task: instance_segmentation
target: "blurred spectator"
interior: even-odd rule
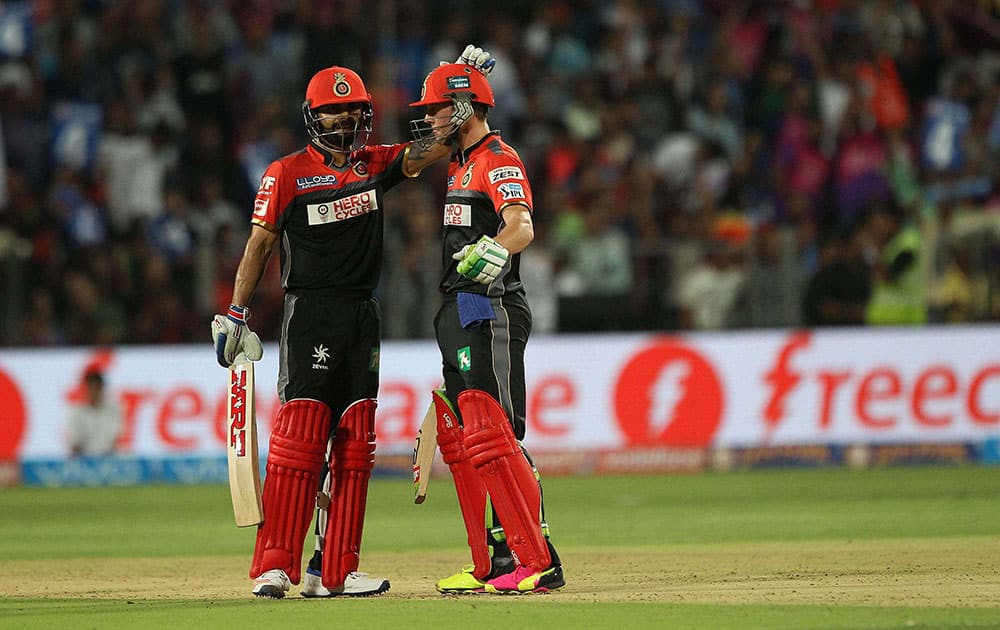
[[[330,0],[240,3],[205,0],[0,3],[0,166],[0,320],[3,344],[128,343],[196,340],[216,307],[218,274],[231,281],[262,166],[302,145],[301,112],[294,98],[311,72],[335,63],[366,71],[377,106],[376,132],[388,138],[405,132],[420,85],[400,77],[415,77],[477,38],[499,61],[491,79],[499,105],[490,122],[518,146],[536,194],[533,307],[576,329],[859,324],[858,306],[872,290],[872,312],[901,323],[1000,320],[1000,125],[1000,57],[994,37],[1000,14],[989,2],[922,2],[917,0],[764,2],[701,0],[507,3],[501,11],[476,6],[482,21],[463,19],[473,3]],[[383,278],[388,336],[429,336],[426,306],[406,296],[412,283],[433,284],[419,255]],[[406,198],[427,215],[391,217],[387,223],[388,260],[404,242],[429,243],[438,238],[436,215],[444,187],[427,181]],[[589,321],[572,323],[541,294],[560,281],[584,295],[584,284],[620,303],[611,313],[577,308]],[[921,282],[928,288],[922,316],[886,316],[886,304]],[[280,295],[257,295],[254,321],[262,335],[280,326]],[[720,240],[715,230],[720,216],[746,231],[746,244]],[[874,205],[895,207],[907,220],[898,227],[865,214]],[[806,296],[796,298],[796,282],[807,281]]]
[[[120,409],[112,397],[107,393],[104,374],[100,371],[92,370],[86,372],[83,377],[84,395],[82,401],[72,406],[67,423],[67,440],[71,456],[104,456],[113,454],[116,449],[116,443],[123,429],[123,421]]]
[[[805,291],[802,316],[804,324],[811,327],[832,326],[860,326],[864,324],[864,315],[871,293],[870,270],[864,258],[860,230],[855,227],[835,231],[825,237],[820,247],[818,268],[809,280]]]
[[[682,328],[699,330],[722,329],[731,326],[736,315],[733,309],[745,281],[745,273],[740,263],[741,251],[735,246],[719,238],[709,243],[701,260],[687,273],[678,279],[677,300],[680,311],[680,323]]]
[[[889,204],[877,203],[871,209],[866,221],[866,229],[875,258],[872,295],[865,313],[865,323],[876,325],[892,325],[921,324],[927,321],[927,304],[924,278],[921,273],[922,236],[913,224],[906,220],[899,208]]]
[[[802,268],[797,264],[797,246],[794,231],[788,227],[767,226],[758,232],[755,239],[750,245],[749,261],[746,270],[746,278],[734,309],[734,322],[741,327],[763,327],[768,328],[794,326],[800,325],[801,304],[804,281]]]

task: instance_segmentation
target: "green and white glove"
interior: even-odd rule
[[[459,262],[457,268],[458,273],[477,282],[484,284],[490,284],[497,278],[509,258],[509,251],[492,238],[484,235],[474,244],[466,245],[451,257]]]

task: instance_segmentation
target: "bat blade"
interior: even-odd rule
[[[433,399],[424,417],[417,435],[413,452],[413,467],[414,503],[419,504],[423,503],[426,498],[434,456],[437,446],[437,420]]]
[[[228,370],[229,379],[227,397],[227,425],[228,433],[227,448],[228,472],[235,522],[238,527],[256,526],[263,522],[262,495],[259,471],[257,426],[255,414],[255,388],[253,362],[243,360],[236,363]]]

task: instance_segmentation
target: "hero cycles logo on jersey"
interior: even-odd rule
[[[296,189],[301,191],[302,190],[323,186],[329,186],[336,185],[338,181],[336,175],[330,174],[324,175],[317,175],[309,177],[302,177],[296,178]]]
[[[444,217],[443,224],[446,226],[471,226],[471,222],[472,208],[470,204],[446,203],[444,209]]]
[[[377,196],[374,190],[369,190],[326,202],[307,205],[308,225],[321,225],[358,217],[379,209]]]
[[[246,422],[247,394],[246,371],[242,369],[230,369],[230,381],[229,404],[231,421],[229,428],[229,445],[234,451],[237,457],[244,457],[246,453]]]

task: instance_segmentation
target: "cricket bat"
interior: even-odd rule
[[[255,415],[255,391],[253,363],[239,354],[236,362],[230,367],[227,410],[228,441],[227,446],[228,474],[235,520],[237,527],[255,526],[263,522],[262,493],[259,471],[257,427]]]
[[[437,422],[435,406],[433,398],[418,430],[413,451],[413,461],[414,504],[422,504],[426,498],[433,460],[437,446]]]

